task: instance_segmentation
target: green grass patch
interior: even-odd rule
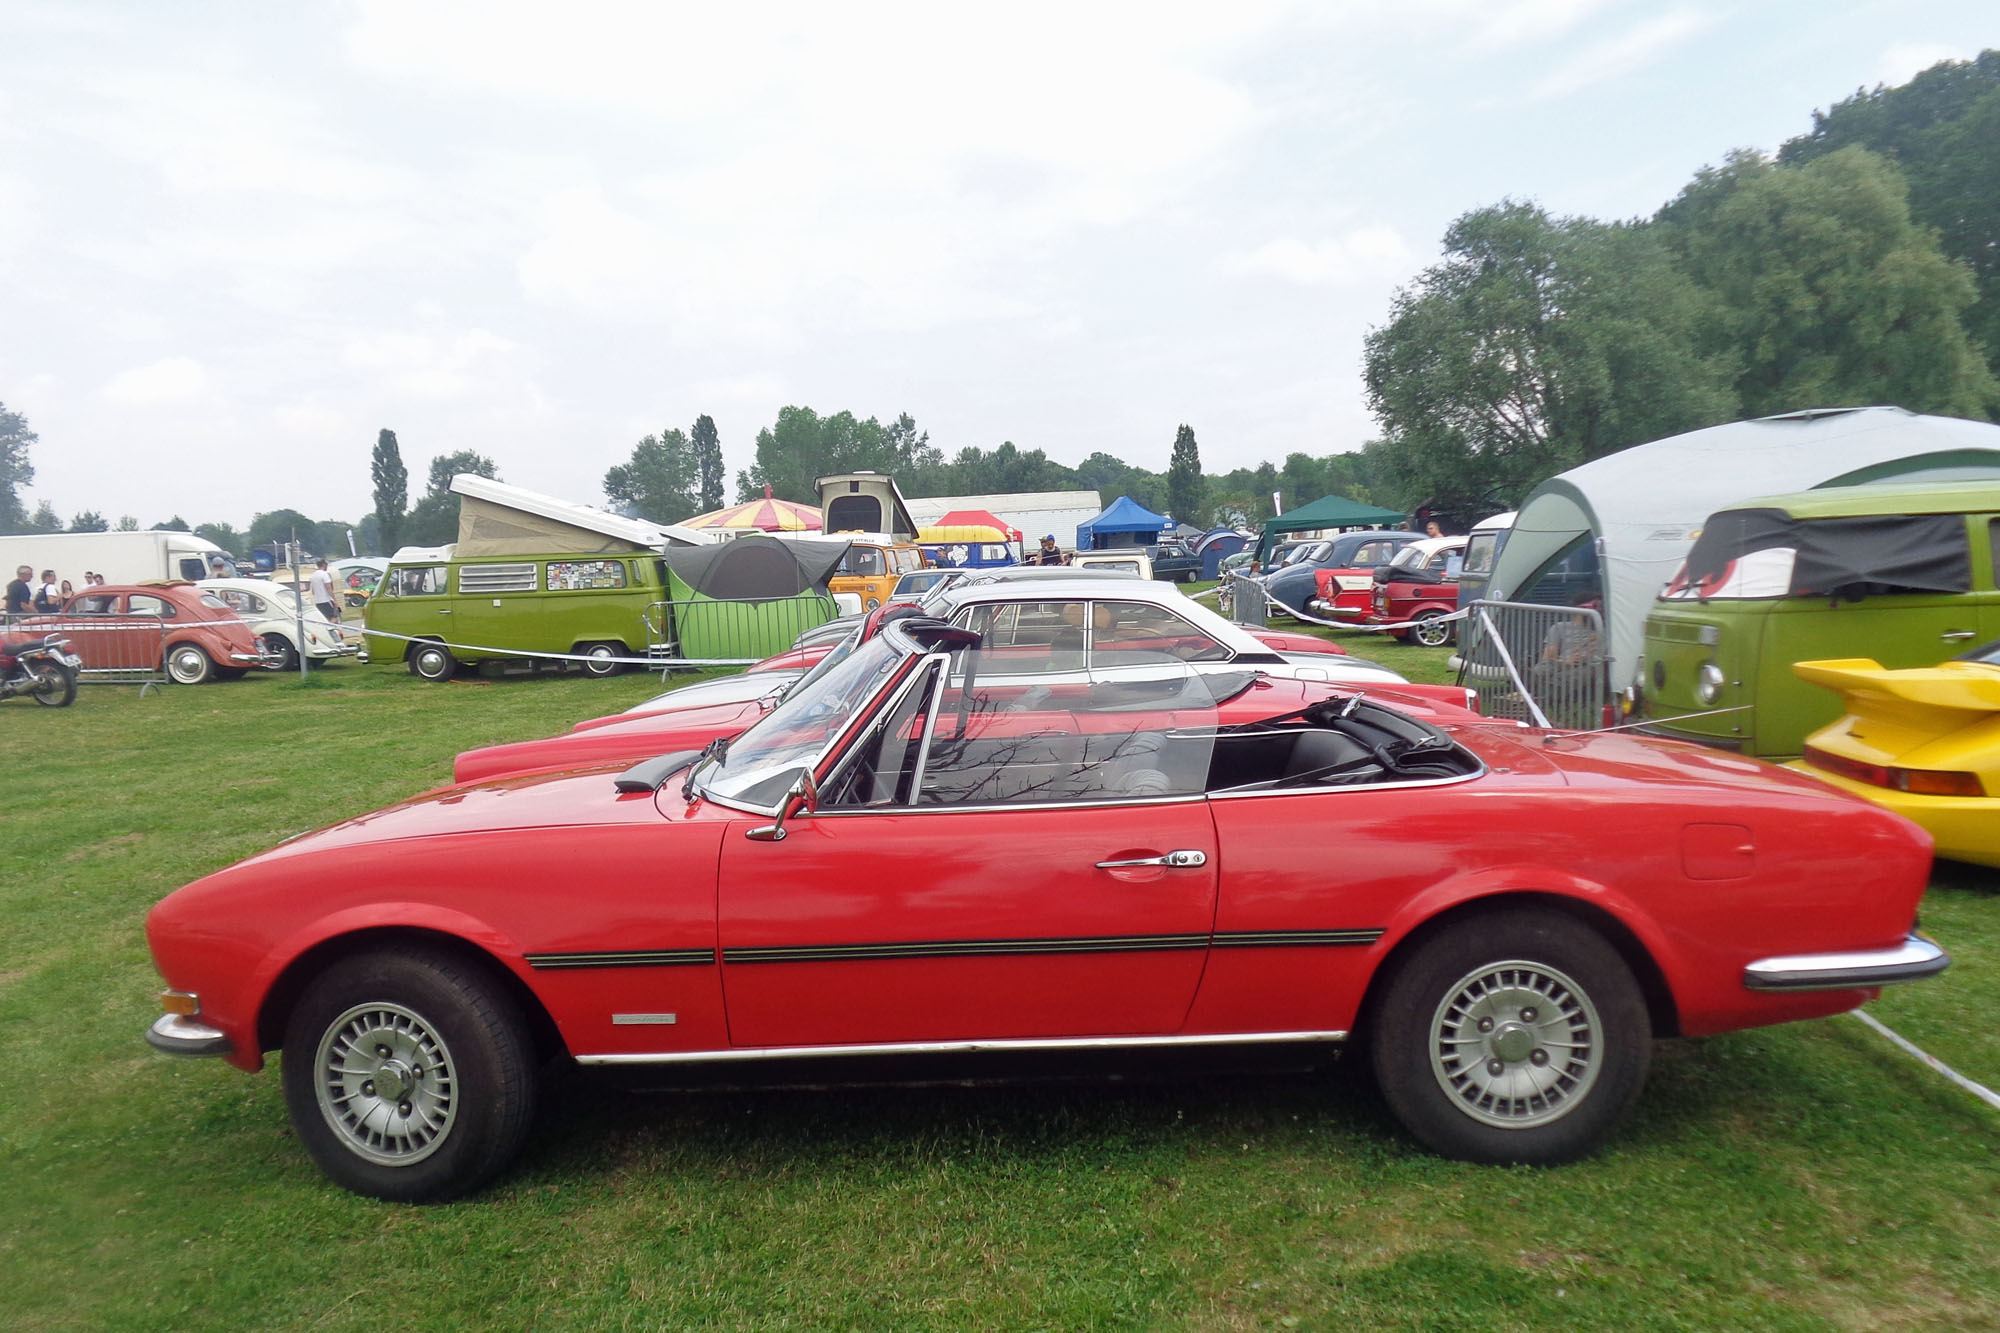
[[[1492,1170],[1438,1161],[1399,1135],[1354,1072],[1131,1084],[628,1095],[588,1078],[559,1085],[525,1160],[484,1195],[448,1207],[408,1208],[360,1200],[324,1182],[290,1135],[276,1077],[154,1055],[140,1039],[156,1011],[141,923],[150,904],[183,882],[286,837],[443,783],[459,749],[549,734],[650,695],[652,677],[417,681],[390,667],[345,663],[304,685],[275,676],[154,693],[92,686],[66,711],[4,704],[11,813],[0,833],[0,1147],[9,1203],[0,1230],[8,1328],[931,1328],[1848,1329],[2000,1326],[2000,1119],[1846,1017],[1662,1047],[1638,1115],[1601,1158],[1560,1171]],[[2000,876],[1945,866],[1924,906],[1924,922],[1959,959],[1946,979],[1890,993],[1877,1015],[1973,1077],[2000,1083]],[[1445,679],[1446,653],[1347,634],[1350,648],[1418,679]]]

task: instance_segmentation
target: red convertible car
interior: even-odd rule
[[[1620,733],[1563,735],[1481,720],[1437,726],[1328,683],[1242,670],[1202,674],[1169,657],[1113,680],[1024,686],[978,631],[927,618],[896,621],[732,741],[634,766],[453,786],[297,839],[177,890],[150,912],[148,940],[167,987],[151,1044],[256,1070],[274,1049],[299,1141],[335,1182],[382,1199],[434,1200],[468,1192],[508,1165],[529,1131],[542,1066],[682,1067],[892,1057],[914,1065],[940,1053],[1245,1049],[1328,1056],[1359,1032],[1391,1109],[1416,1138],[1444,1154],[1481,1162],[1561,1163],[1596,1149],[1641,1092],[1655,1035],[1708,1033],[1838,1013],[1947,966],[1946,955],[1910,929],[1930,865],[1929,839],[1904,819],[1758,761]]]

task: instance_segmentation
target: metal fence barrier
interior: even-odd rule
[[[5,631],[12,638],[58,634],[69,641],[69,651],[82,659],[78,684],[135,684],[141,686],[142,697],[147,689],[168,683],[165,671],[166,623],[160,620],[122,615],[98,619],[86,616],[66,618],[38,617]]]
[[[1470,603],[1460,633],[1458,683],[1475,691],[1482,715],[1523,720],[1536,726],[1578,730],[1602,727],[1609,695],[1606,639],[1601,611],[1591,607],[1567,607],[1480,600]]]
[[[790,649],[797,636],[836,617],[840,611],[831,597],[808,591],[792,597],[769,599],[698,599],[651,603],[646,613],[648,659],[658,666],[749,664]]]
[[[1268,606],[1264,587],[1257,578],[1238,572],[1232,572],[1221,585],[1223,590],[1218,596],[1218,606],[1235,624],[1256,627],[1266,627],[1268,623]]]

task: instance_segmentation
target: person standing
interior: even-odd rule
[[[326,558],[316,560],[316,567],[309,579],[309,593],[317,609],[324,619],[331,623],[337,623],[340,619],[340,610]]]
[[[51,612],[61,609],[61,591],[56,580],[55,570],[44,569],[41,576],[41,585],[34,596],[34,606],[38,611]]]
[[[32,566],[22,565],[17,568],[16,577],[6,585],[5,602],[5,614],[10,617],[28,613],[32,603],[32,593],[29,581],[33,573]]]

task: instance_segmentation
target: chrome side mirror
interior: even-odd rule
[[[797,813],[811,814],[817,810],[819,798],[816,782],[810,770],[801,770],[781,804],[776,821],[772,824],[746,830],[745,835],[750,841],[781,842],[788,836],[784,821]]]

